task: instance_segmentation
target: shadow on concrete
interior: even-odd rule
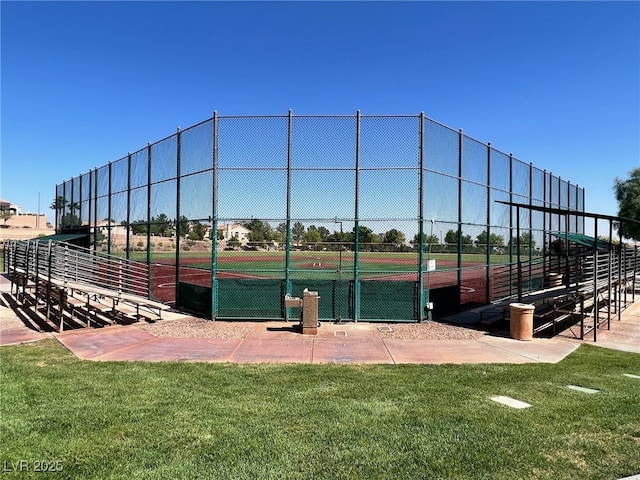
[[[55,328],[50,324],[37,308],[34,308],[35,300],[31,297],[27,295],[24,303],[18,302],[13,296],[3,291],[0,296],[3,305],[11,309],[14,313],[16,318],[22,322],[28,329],[39,332],[54,332]]]

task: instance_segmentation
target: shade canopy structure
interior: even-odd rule
[[[605,240],[582,234],[575,233],[551,232],[550,234],[555,237],[583,246],[591,248],[595,248],[600,252],[607,252],[614,248],[614,244]]]
[[[40,237],[33,239],[41,243],[48,243],[49,241],[60,242],[72,243],[76,240],[88,238],[88,232],[83,234],[55,234],[47,236]]]
[[[551,214],[570,216],[574,216],[584,218],[590,218],[596,220],[605,220],[614,223],[631,223],[640,224],[640,219],[634,219],[626,217],[616,216],[591,212],[582,211],[570,209],[545,206],[513,202],[496,200],[496,203],[504,204],[512,207],[521,208],[528,210],[541,212]]]

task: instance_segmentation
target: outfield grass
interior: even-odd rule
[[[49,476],[56,478],[91,479],[192,479],[196,478],[271,479],[424,479],[614,479],[640,472],[640,381],[622,374],[640,374],[640,356],[586,345],[558,364],[350,366],[336,365],[242,365],[226,364],[103,362],[79,361],[52,339],[33,344],[1,348],[1,458],[5,478],[43,478],[43,474],[32,471],[36,462],[47,461],[63,471]],[[529,409],[515,410],[489,400],[494,395],[508,395],[533,404]],[[585,394],[565,388],[570,384],[599,389],[599,394]],[[31,471],[15,471],[21,460]]]
[[[285,267],[285,251],[223,251],[217,253],[218,268],[227,270],[276,271],[283,271]],[[393,272],[400,271],[413,272],[417,271],[418,257],[417,252],[359,252],[359,262],[360,272],[372,271]],[[341,263],[343,270],[352,270],[354,266],[354,252],[344,252],[340,260],[339,252],[329,251],[292,251],[290,254],[291,268],[309,268],[309,264],[316,262],[320,264],[317,268],[322,269],[336,270]],[[181,262],[195,268],[211,269],[211,252],[180,252]],[[436,260],[437,269],[455,268],[457,261],[457,254],[449,253],[437,253],[424,256],[424,260],[431,259]],[[151,258],[152,262],[161,262],[171,263],[175,262],[175,252],[153,252]],[[486,256],[482,254],[463,254],[462,259],[463,265],[476,264],[485,264]],[[508,255],[492,255],[491,261],[493,265],[508,264],[510,259]],[[146,254],[139,252],[133,252],[132,260],[146,261]]]

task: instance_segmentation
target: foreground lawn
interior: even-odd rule
[[[142,479],[349,479],[613,479],[640,473],[640,380],[622,374],[640,375],[640,356],[586,345],[559,364],[434,366],[252,365],[172,363],[101,363],[78,360],[52,339],[33,344],[0,349],[1,370],[0,389],[0,456],[5,478]],[[534,405],[519,411],[490,401],[494,395],[507,395]],[[601,390],[596,394],[586,394],[567,388],[569,384]],[[44,460],[56,471],[48,474],[33,471]]]

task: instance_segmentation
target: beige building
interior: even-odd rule
[[[0,200],[0,211],[2,214],[2,221],[0,221],[0,240],[24,240],[52,234],[55,233],[53,225],[49,224],[45,214],[22,213],[21,207],[4,200]]]
[[[227,225],[218,225],[217,230],[219,235],[218,238],[222,237],[222,240],[227,241],[232,238],[236,238],[242,245],[246,245],[249,240],[248,236],[252,231],[239,224],[229,224]]]

